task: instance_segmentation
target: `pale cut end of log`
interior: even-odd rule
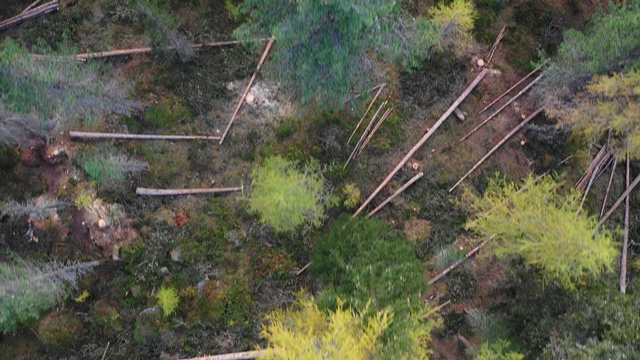
[[[458,119],[458,120],[462,122],[465,121],[466,117],[466,116],[462,111],[457,108],[455,109],[454,110],[454,114]]]

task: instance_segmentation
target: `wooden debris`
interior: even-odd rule
[[[620,290],[622,294],[626,294],[626,284],[627,262],[627,253],[629,237],[629,226],[630,204],[630,197],[628,193],[625,199],[624,231],[622,251],[621,260],[620,283]],[[630,178],[630,157],[627,151],[626,158],[626,187],[629,188]]]
[[[384,122],[389,116],[393,110],[393,106],[392,108],[387,109],[380,119],[371,131],[360,147],[356,156],[360,156],[363,150],[372,138],[373,136]]]
[[[84,132],[76,131],[69,131],[70,138],[74,139],[112,139],[135,140],[196,140],[200,139],[207,140],[220,140],[220,136],[209,136],[187,135],[159,135],[137,134],[107,133]]]
[[[366,110],[364,114],[359,121],[356,126],[352,133],[347,142],[347,146],[351,140],[360,126],[364,119],[368,114],[372,107],[375,102],[386,84],[385,85],[384,83],[379,86],[378,90],[370,104]]]
[[[422,177],[425,174],[422,172],[420,172],[417,174],[406,183],[389,197],[386,199],[379,205],[373,210],[367,214],[366,218],[369,218],[376,214],[377,212],[385,206],[396,197],[403,192],[410,186]]]
[[[386,105],[391,95],[391,93],[387,99],[381,104],[376,112],[371,119],[367,127],[363,132],[359,140],[356,144],[349,157],[343,166],[345,170],[349,163],[353,158],[357,157],[358,151],[361,147],[366,138],[374,125],[375,125],[377,117],[380,112]]]
[[[531,82],[523,89],[506,103],[502,106],[486,119],[467,134],[458,142],[461,142],[468,138],[492,119],[496,116],[510,104],[517,99],[532,87],[543,75],[539,75],[538,77]]]
[[[299,276],[301,274],[313,264],[313,262],[310,262],[308,263],[302,268],[300,270],[296,272],[296,276]]]
[[[638,175],[634,180],[627,188],[623,193],[616,201],[609,210],[601,219],[598,225],[602,225],[613,213],[625,199],[631,192],[640,182],[640,175]]]
[[[20,13],[23,14],[28,11],[30,10],[41,2],[41,0],[37,0],[32,3]]]
[[[441,310],[441,309],[445,307],[451,303],[451,300],[449,300],[444,303],[440,305],[428,312],[425,316],[426,317]]]
[[[466,98],[471,92],[482,80],[490,71],[487,69],[483,69],[472,82],[454,102],[449,108],[428,131],[409,151],[405,156],[387,176],[382,182],[366,200],[354,214],[353,217],[357,216],[386,185],[391,179],[406,163],[426,142],[444,122],[453,112]]]
[[[267,356],[268,352],[267,350],[258,350],[254,351],[250,351],[233,353],[226,354],[206,356],[184,359],[182,360],[238,360],[255,359]]]
[[[58,0],[54,0],[34,8],[30,9],[28,8],[24,11],[18,15],[9,19],[0,22],[0,31],[5,30],[12,27],[17,25],[23,22],[46,14],[51,12],[58,11],[59,7]]]
[[[540,108],[537,110],[524,120],[509,133],[496,145],[480,160],[451,188],[449,190],[449,194],[456,188],[474,171],[487,159],[497,150],[508,140],[523,127],[530,121],[543,111],[543,108]]]
[[[90,59],[97,59],[120,56],[124,56],[148,53],[152,51],[153,47],[138,47],[140,48],[123,49],[98,52],[81,53],[79,54],[67,56],[48,56],[36,54],[31,54],[32,57],[36,59],[48,59],[52,58],[56,59],[75,60],[84,62]],[[192,45],[192,48],[199,49],[207,47],[218,47],[238,44],[240,41],[235,40],[231,41],[226,41],[202,43]],[[165,50],[175,50],[176,46],[167,46]],[[270,39],[260,39],[260,41],[265,41]]]
[[[604,217],[603,216],[607,201],[609,193],[615,173],[617,162],[617,157],[614,156],[613,161],[611,173],[607,188],[605,194],[602,205],[600,214],[600,218]]]
[[[240,187],[220,188],[204,188],[182,189],[163,189],[141,188],[140,187],[136,188],[136,195],[143,196],[168,196],[181,195],[204,194],[210,194],[232,192],[242,191],[244,187]]]
[[[614,152],[612,148],[606,144],[601,146],[599,151],[594,158],[590,164],[585,172],[576,183],[575,188],[586,193],[589,190],[587,190],[595,180],[596,176],[599,176],[605,167],[603,165],[607,164],[613,157]]]
[[[110,345],[110,341],[108,341],[108,342],[102,356],[101,360],[104,360],[107,353],[108,349]]]
[[[219,142],[221,144],[222,144],[236,117],[240,109],[244,102],[244,100],[250,90],[253,83],[255,79],[271,48],[276,38],[271,37],[264,51],[255,71],[250,80],[240,100],[237,105],[235,110]]]
[[[505,31],[506,27],[504,25],[502,29],[496,39],[491,49],[487,58],[487,66],[490,64],[496,50],[500,42],[504,36]]]
[[[482,114],[485,111],[496,103],[504,97],[520,84],[530,77],[536,72],[541,69],[541,66],[539,66],[536,68],[520,80],[513,85],[507,90],[494,100],[488,105],[479,112],[478,115]]]
[[[466,116],[462,111],[457,108],[455,109],[454,110],[454,114],[458,119],[460,122],[465,121],[466,117]]]
[[[492,236],[473,249],[463,258],[457,261],[439,274],[430,280],[428,283],[431,286],[445,276],[450,272],[456,268],[466,260],[470,258],[476,254],[480,250],[491,240],[496,237],[493,234]]]

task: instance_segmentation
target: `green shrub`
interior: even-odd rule
[[[156,295],[158,301],[158,305],[162,308],[164,316],[167,317],[174,313],[179,303],[179,299],[177,291],[172,287],[166,287],[163,285],[160,289]]]
[[[77,197],[74,202],[75,205],[78,210],[82,210],[92,203],[93,200],[91,196],[89,195],[84,194]]]
[[[335,202],[332,196],[324,191],[324,178],[314,166],[308,165],[300,171],[290,162],[278,156],[274,156],[266,159],[263,165],[252,169],[252,189],[249,199],[249,207],[251,212],[259,214],[262,222],[271,226],[278,232],[290,232],[303,225],[319,227],[324,219],[326,207]]]
[[[486,342],[482,344],[480,348],[478,353],[474,359],[477,360],[524,360],[525,356],[524,355],[511,350],[511,345],[508,341],[502,340],[498,340],[494,342]]]
[[[318,239],[312,254],[313,263],[311,270],[318,275],[325,288],[318,299],[320,306],[337,309],[339,297],[359,311],[365,311],[368,301],[373,301],[369,309],[370,313],[391,308],[395,314],[394,321],[382,335],[383,348],[380,352],[380,358],[418,358],[426,353],[425,344],[430,338],[430,330],[437,322],[427,318],[424,303],[420,297],[426,290],[426,283],[424,279],[424,264],[415,256],[415,246],[408,241],[382,221],[369,219],[351,219],[345,216],[332,225],[330,233]]]
[[[170,130],[176,127],[180,121],[190,118],[190,114],[189,110],[181,99],[174,95],[168,95],[160,98],[152,105],[146,108],[144,116],[147,123],[153,127]]]
[[[140,161],[127,159],[124,155],[114,155],[102,153],[95,153],[97,154],[81,156],[77,161],[87,174],[90,179],[99,183],[112,183],[122,181],[126,173],[136,173],[147,169],[148,164]]]
[[[2,334],[14,331],[19,324],[23,324],[33,319],[37,319],[41,312],[52,307],[62,298],[68,295],[65,285],[69,283],[74,286],[77,279],[89,272],[98,265],[98,261],[83,263],[71,263],[65,264],[57,262],[43,263],[30,263],[21,261],[16,264],[11,264],[0,262],[0,333]]]

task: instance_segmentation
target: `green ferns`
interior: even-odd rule
[[[588,278],[592,278],[612,269],[617,255],[612,233],[605,228],[599,228],[597,218],[588,215],[580,209],[581,193],[572,189],[564,196],[557,193],[562,184],[550,177],[544,177],[536,183],[531,175],[524,180],[519,190],[515,184],[498,177],[492,178],[482,198],[466,189],[461,200],[475,214],[475,218],[466,224],[466,228],[482,235],[495,235],[492,250],[497,256],[502,257],[515,254],[521,256],[527,264],[542,269],[550,278],[558,281],[567,289],[574,289],[576,284]]]
[[[302,171],[295,168],[292,163],[279,156],[275,156],[266,159],[263,165],[252,169],[252,190],[249,200],[249,207],[251,212],[259,214],[262,222],[271,226],[278,232],[290,232],[303,225],[308,225],[319,228],[325,216],[325,207],[334,204],[334,198],[324,192],[324,178],[311,166],[307,166]]]
[[[166,287],[163,285],[160,289],[156,295],[158,301],[158,305],[162,308],[164,316],[167,317],[174,313],[179,303],[179,298],[176,289],[170,287]]]

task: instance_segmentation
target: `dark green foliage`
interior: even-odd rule
[[[559,47],[556,59],[545,71],[545,75],[538,87],[538,94],[545,99],[552,99],[559,96],[566,95],[566,91],[576,91],[582,88],[593,75],[606,73],[607,71],[620,72],[625,72],[637,64],[640,56],[640,1],[635,0],[626,2],[622,5],[615,5],[612,1],[607,14],[601,9],[592,18],[584,33],[571,29],[564,32],[564,41]]]
[[[38,318],[41,312],[54,306],[59,300],[67,295],[66,284],[74,285],[79,277],[91,271],[100,262],[74,263],[64,264],[59,262],[43,263],[29,263],[21,261],[16,264],[0,263],[0,333],[7,333],[15,330],[18,325]]]
[[[640,313],[637,309],[640,305],[640,294],[636,291],[630,294],[624,295],[620,293],[617,287],[617,279],[610,277],[607,281],[584,288],[577,294],[574,304],[568,308],[566,315],[558,321],[556,328],[560,338],[558,342],[552,342],[544,352],[543,359],[615,359],[638,358],[640,354]]]
[[[475,292],[476,283],[475,279],[470,271],[463,268],[455,271],[446,278],[447,287],[453,303],[458,303],[467,300],[473,296]]]
[[[156,52],[161,53],[165,52],[168,46],[174,46],[182,61],[187,61],[193,56],[194,52],[190,41],[176,30],[179,24],[178,20],[170,15],[170,12],[163,8],[162,0],[131,0],[130,3],[135,3],[137,9],[143,16],[143,21],[147,37],[150,45]]]
[[[286,84],[288,89],[306,104],[316,101],[322,108],[342,108],[344,101],[349,98],[352,90],[368,89],[380,75],[381,71],[376,68],[375,60],[378,55],[388,61],[394,61],[410,66],[427,55],[428,49],[438,41],[439,28],[422,20],[411,20],[403,11],[398,3],[391,0],[360,1],[344,0],[327,2],[321,1],[297,1],[245,0],[239,9],[248,16],[248,21],[235,32],[237,36],[246,40],[273,36],[278,40],[271,54],[271,63],[275,69],[275,78]]]
[[[176,127],[179,123],[184,121],[190,118],[190,112],[181,99],[173,95],[169,95],[160,98],[155,104],[150,106],[145,109],[144,118],[148,125],[155,128],[160,128],[164,130],[171,130]]]
[[[395,314],[393,324],[383,333],[382,340],[384,344],[380,358],[397,358],[411,354],[416,355],[415,335],[420,335],[425,318],[417,315],[422,314],[423,304],[420,296],[426,289],[424,278],[424,265],[416,258],[414,246],[382,221],[367,219],[351,219],[344,217],[333,224],[331,233],[318,239],[311,258],[313,262],[311,269],[326,287],[318,300],[319,304],[336,309],[338,296],[359,310],[363,310],[371,298],[371,313],[391,307]]]

